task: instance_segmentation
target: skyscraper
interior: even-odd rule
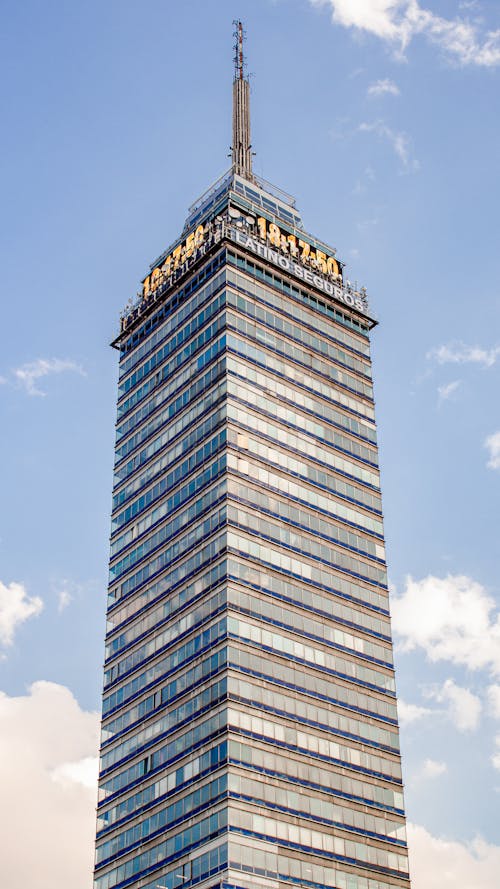
[[[95,877],[95,889],[205,887],[335,887],[339,889],[383,889],[409,887],[392,650],[370,358],[370,333],[375,325],[364,291],[354,291],[334,250],[305,231],[293,198],[253,174],[250,132],[249,87],[244,71],[242,27],[236,24],[232,167],[190,209],[181,236],[152,264],[136,303],[127,308],[114,344],[120,357]]]

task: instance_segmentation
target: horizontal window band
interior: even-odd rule
[[[304,412],[306,415],[322,421],[331,427],[342,431],[360,442],[376,447],[377,443],[376,436],[370,437],[352,429],[347,425],[341,423],[338,419],[334,420],[327,417],[323,414],[310,408],[292,401],[284,395],[280,395],[271,392],[271,394],[277,401],[281,405],[297,408]],[[227,372],[228,376],[241,381],[248,386],[257,387],[253,381],[249,381],[243,374],[239,374],[236,369],[229,368]],[[337,404],[331,400],[327,401],[323,396],[318,396],[312,389],[306,389],[309,393],[325,400],[326,404],[326,409],[336,410]],[[296,385],[294,381],[289,381],[288,378],[282,377],[282,379],[288,381],[290,390]],[[226,354],[230,357],[236,354],[229,347]],[[345,418],[347,422],[349,418]]]
[[[322,541],[327,541],[341,548],[362,556],[380,566],[386,568],[386,561],[369,552],[344,541],[340,538],[312,528],[299,521],[294,521],[287,516],[273,510],[265,508],[262,504],[234,493],[231,489],[227,493],[228,505],[240,504],[260,515],[269,517],[277,520],[288,527],[297,529]],[[353,528],[360,532],[368,538],[373,538],[375,542],[384,543],[384,537],[334,514],[327,513],[299,499],[294,499],[281,491],[270,487],[276,494],[277,498],[282,497],[284,502],[283,506],[294,503],[299,503],[309,509],[314,517],[318,515],[320,520],[331,520],[332,531],[337,523],[342,526],[340,530]],[[231,471],[228,477],[229,482],[237,476]],[[253,482],[262,492],[266,489],[258,484],[258,480]],[[252,478],[243,477],[246,484],[252,483]],[[231,524],[233,519],[229,518],[227,523]]]
[[[295,580],[297,580],[314,587],[316,583],[302,575],[290,570],[283,571],[280,567],[257,556],[251,555],[245,550],[240,550],[235,547],[229,546],[227,550],[228,555],[233,554],[242,559],[258,565],[261,565],[286,577],[291,577]],[[321,584],[320,588],[347,601],[352,601],[358,604],[374,611],[374,613],[380,613],[386,616],[390,616],[389,609],[380,609],[364,599],[358,599],[353,596],[344,593],[336,588]],[[233,574],[229,574],[230,579],[236,582],[240,582],[238,576]],[[338,570],[330,564],[329,568],[334,571]],[[339,568],[339,573],[345,573],[349,576],[350,572],[340,572]],[[378,590],[375,589],[372,591],[379,595]],[[367,590],[368,594],[372,590]]]
[[[170,666],[164,665],[161,673],[125,696],[112,706],[106,707],[108,700],[118,692],[108,693],[103,697],[102,716],[108,718],[152,690],[160,684],[188,666],[200,657],[211,651],[222,642],[228,639],[226,616],[223,615],[208,628],[180,646],[176,644],[182,640],[182,636],[175,640],[176,647],[173,652],[165,657],[164,661],[170,659],[176,654],[181,658]],[[143,661],[138,663],[130,675],[138,671],[152,659],[151,655]],[[191,643],[193,647],[193,651],[187,654],[187,649]],[[204,635],[211,636],[203,645]],[[184,636],[192,635],[191,627]],[[172,647],[172,642],[165,647],[165,651]],[[125,677],[121,675],[118,682],[122,682]],[[181,655],[182,649],[186,649],[186,653]],[[153,665],[148,669],[155,669],[157,665]],[[162,692],[159,687],[156,692]],[[214,630],[213,636],[209,631]],[[211,615],[210,620],[214,620]]]
[[[390,636],[379,633],[363,624],[359,624],[318,608],[295,599],[291,596],[287,596],[269,588],[250,583],[236,575],[228,574],[229,579],[236,584],[262,593],[280,602],[284,602],[300,609],[308,614],[315,615],[332,620],[340,625],[390,643],[393,641]],[[240,613],[257,617],[257,613],[238,605],[237,609]],[[343,596],[332,589],[322,588],[334,595]],[[317,638],[304,630],[303,635],[309,638]],[[266,616],[266,620],[272,625],[275,624],[274,620]],[[356,601],[356,604],[365,604],[351,598],[350,601]],[[381,661],[382,666],[389,663]],[[281,622],[277,621],[276,625],[281,626]],[[393,670],[393,663],[389,665]],[[288,626],[283,623],[284,629]]]
[[[288,428],[307,436],[313,441],[318,441],[335,451],[345,456],[351,460],[357,461],[368,467],[372,470],[379,472],[379,468],[378,464],[367,460],[344,448],[318,435],[313,435],[297,425],[276,415],[261,407],[246,401],[239,396],[228,392],[227,397],[229,399],[237,405],[239,404],[244,408],[248,410],[254,411],[268,420],[278,423],[286,424]],[[256,432],[249,425],[244,428],[251,432]],[[373,486],[370,486],[379,493],[380,489]],[[355,475],[351,477],[358,480]]]
[[[266,801],[254,798],[244,794],[239,794],[234,791],[229,791],[228,796],[229,800],[234,799],[241,802],[260,807],[271,813],[270,818],[276,813],[280,813],[294,818],[298,818],[307,822],[306,827],[311,823],[311,829],[314,829],[314,825],[319,825],[333,828],[342,831],[393,845],[397,848],[407,849],[407,845],[405,841],[392,838],[386,835],[358,827],[349,825],[343,822],[329,819],[322,816],[314,816],[299,809],[293,809],[277,804],[270,803]]]
[[[304,852],[334,861],[344,865],[349,865],[357,867],[365,871],[370,871],[397,878],[402,877],[408,879],[410,874],[369,862],[365,862],[358,859],[351,858],[320,850],[282,839],[277,840],[271,836],[263,834],[257,832],[235,827],[229,824],[228,829],[229,833],[234,833],[253,838],[259,839],[267,843],[273,843],[278,846],[291,849],[300,852]]]
[[[250,702],[246,699],[231,692],[228,696],[229,705],[232,702],[240,704],[247,709],[252,709],[257,715],[260,711],[274,715],[282,719],[289,720],[300,725],[304,724],[323,731],[333,736],[343,738],[350,741],[359,742],[373,748],[393,754],[400,755],[399,747],[393,747],[356,734],[321,723],[302,717],[298,718],[284,710],[261,703],[258,704],[252,703],[250,707]]]
[[[231,710],[229,716],[228,731],[242,738],[246,738],[270,745],[286,752],[304,757],[309,757],[321,763],[338,766],[366,776],[374,777],[396,785],[398,792],[403,792],[403,782],[391,776],[379,771],[348,762],[339,758],[328,757],[304,747],[301,747],[271,738],[254,731],[249,731],[240,727],[234,727],[231,722]],[[393,809],[396,814],[404,814],[403,809]],[[392,752],[400,763],[400,754]],[[235,760],[235,765],[240,763]],[[251,768],[256,768],[252,764]]]
[[[387,584],[382,581],[374,580],[368,574],[364,575],[345,567],[340,564],[310,553],[292,544],[281,541],[259,530],[257,540],[264,545],[268,542],[285,550],[310,559],[313,561],[326,566],[343,574],[354,577],[362,581],[370,583],[383,590],[387,590]],[[232,519],[228,524],[228,531],[236,532],[238,529],[250,536],[256,536],[250,527]],[[239,555],[242,550],[236,550],[232,544],[228,546],[228,551],[236,551]],[[253,559],[253,555],[248,557]]]
[[[141,535],[144,541],[137,546],[135,540],[126,545],[125,549],[129,549],[129,554],[116,553],[110,564],[110,583],[120,581],[132,570],[143,562],[147,562],[166,545],[173,545],[177,537],[188,529],[192,523],[197,522],[203,518],[214,509],[226,503],[227,497],[225,473],[221,473],[215,478],[216,484],[212,489],[199,496],[199,492],[187,501],[191,505],[184,508],[185,504],[181,504],[172,514],[172,518],[168,516],[159,522],[160,528],[152,536]]]
[[[228,321],[226,329],[229,333],[227,347],[229,353],[270,374],[280,380],[284,380],[301,390],[321,398],[351,415],[365,425],[373,427],[373,434],[376,435],[375,420],[364,413],[336,399],[335,387],[337,383],[313,367],[300,362],[296,357],[271,348],[261,341],[252,339],[249,335],[236,328]],[[330,395],[326,396],[310,385],[296,380],[275,368],[269,366],[256,358],[251,352],[257,350],[263,353],[269,353],[269,357],[279,356],[279,360],[286,364],[291,364],[305,376],[309,377],[314,382],[329,386],[332,390]],[[360,401],[363,396],[349,397],[349,401]],[[236,343],[241,346],[249,346],[245,351],[237,348]],[[372,443],[377,443],[375,438]]]
[[[283,316],[279,309],[273,308],[266,311],[261,308],[259,299],[254,298],[258,305],[255,310],[251,302],[241,297],[235,299],[231,297],[236,288],[229,282],[227,286],[228,293],[227,308],[245,318],[260,328],[268,330],[277,338],[295,343],[304,349],[309,350],[316,355],[358,378],[372,389],[371,364],[362,362],[358,357],[352,356],[352,364],[342,359],[340,352],[347,358],[351,357],[344,350],[343,346],[331,338],[325,330],[319,328],[313,329],[296,318],[291,318],[286,322],[288,329],[273,322],[274,318],[279,322]],[[311,331],[312,338],[316,338],[317,346],[307,341],[307,331]],[[363,392],[364,397],[373,404],[373,396]],[[265,343],[258,341],[263,348]],[[356,362],[364,368],[357,367]],[[324,345],[323,349],[318,345]],[[334,351],[333,355],[329,349]]]
[[[338,490],[333,485],[335,481],[332,477],[332,485],[320,482],[297,471],[292,471],[289,466],[273,462],[260,454],[256,454],[249,449],[248,450],[241,448],[229,438],[227,442],[228,450],[238,459],[249,459],[255,461],[274,472],[281,470],[284,477],[298,480],[314,488],[327,493],[344,502],[359,507],[382,521],[383,517],[382,510],[369,505],[362,500],[353,498]],[[314,460],[311,456],[302,454],[281,442],[268,437],[267,441],[273,441],[276,448],[281,448],[296,457],[300,455],[303,461],[312,464],[317,463],[326,468],[326,463]],[[328,466],[329,471],[339,475],[343,475],[336,467]],[[261,438],[260,434],[254,430],[254,437]],[[272,488],[277,492],[281,489]],[[248,431],[251,427],[245,427]]]
[[[366,709],[349,702],[308,688],[304,685],[295,684],[256,669],[251,669],[247,666],[243,667],[235,661],[230,660],[231,653],[228,653],[227,669],[241,673],[245,676],[264,680],[266,689],[270,685],[276,685],[289,691],[296,692],[299,696],[307,698],[317,702],[325,703],[367,718],[371,722],[376,721],[381,722],[386,726],[398,729],[398,720],[374,711]],[[357,690],[348,688],[344,686],[338,686],[354,694],[358,694]],[[308,699],[305,703],[306,707],[310,703]],[[354,684],[354,680],[348,681]]]

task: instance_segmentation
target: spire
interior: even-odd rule
[[[250,131],[250,88],[248,79],[245,75],[245,64],[243,50],[244,33],[241,21],[234,21],[234,68],[233,93],[232,162],[233,171],[238,174],[248,179],[252,180],[252,157]]]

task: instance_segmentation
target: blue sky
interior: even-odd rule
[[[389,570],[394,590],[394,626],[414,889],[454,886],[459,876],[463,889],[494,889],[499,868],[500,716],[499,522],[500,464],[500,286],[498,264],[500,5],[494,0],[254,0],[176,3],[157,0],[68,3],[27,1],[5,7],[0,42],[2,121],[0,190],[3,317],[0,363],[1,458],[0,581],[0,737],[2,783],[20,811],[32,810],[22,829],[35,829],[34,787],[43,809],[46,839],[20,867],[15,837],[21,829],[7,804],[3,834],[10,837],[6,888],[87,886],[95,802],[94,765],[102,665],[117,361],[108,344],[117,329],[119,314],[151,262],[181,230],[188,206],[229,165],[233,18],[242,17],[247,30],[256,172],[295,195],[307,229],[336,246],[351,279],[365,285],[380,325],[373,334],[373,351]],[[22,745],[28,765],[15,785],[8,763]],[[65,735],[56,746],[49,728],[55,726]],[[49,837],[62,836],[58,855]]]

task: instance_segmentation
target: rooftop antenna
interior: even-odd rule
[[[243,44],[246,37],[241,20],[233,20],[234,54],[233,108],[232,145],[231,152],[233,172],[247,179],[253,180],[252,169],[252,157],[250,131],[250,88],[248,78],[245,74],[245,62],[243,48]]]

